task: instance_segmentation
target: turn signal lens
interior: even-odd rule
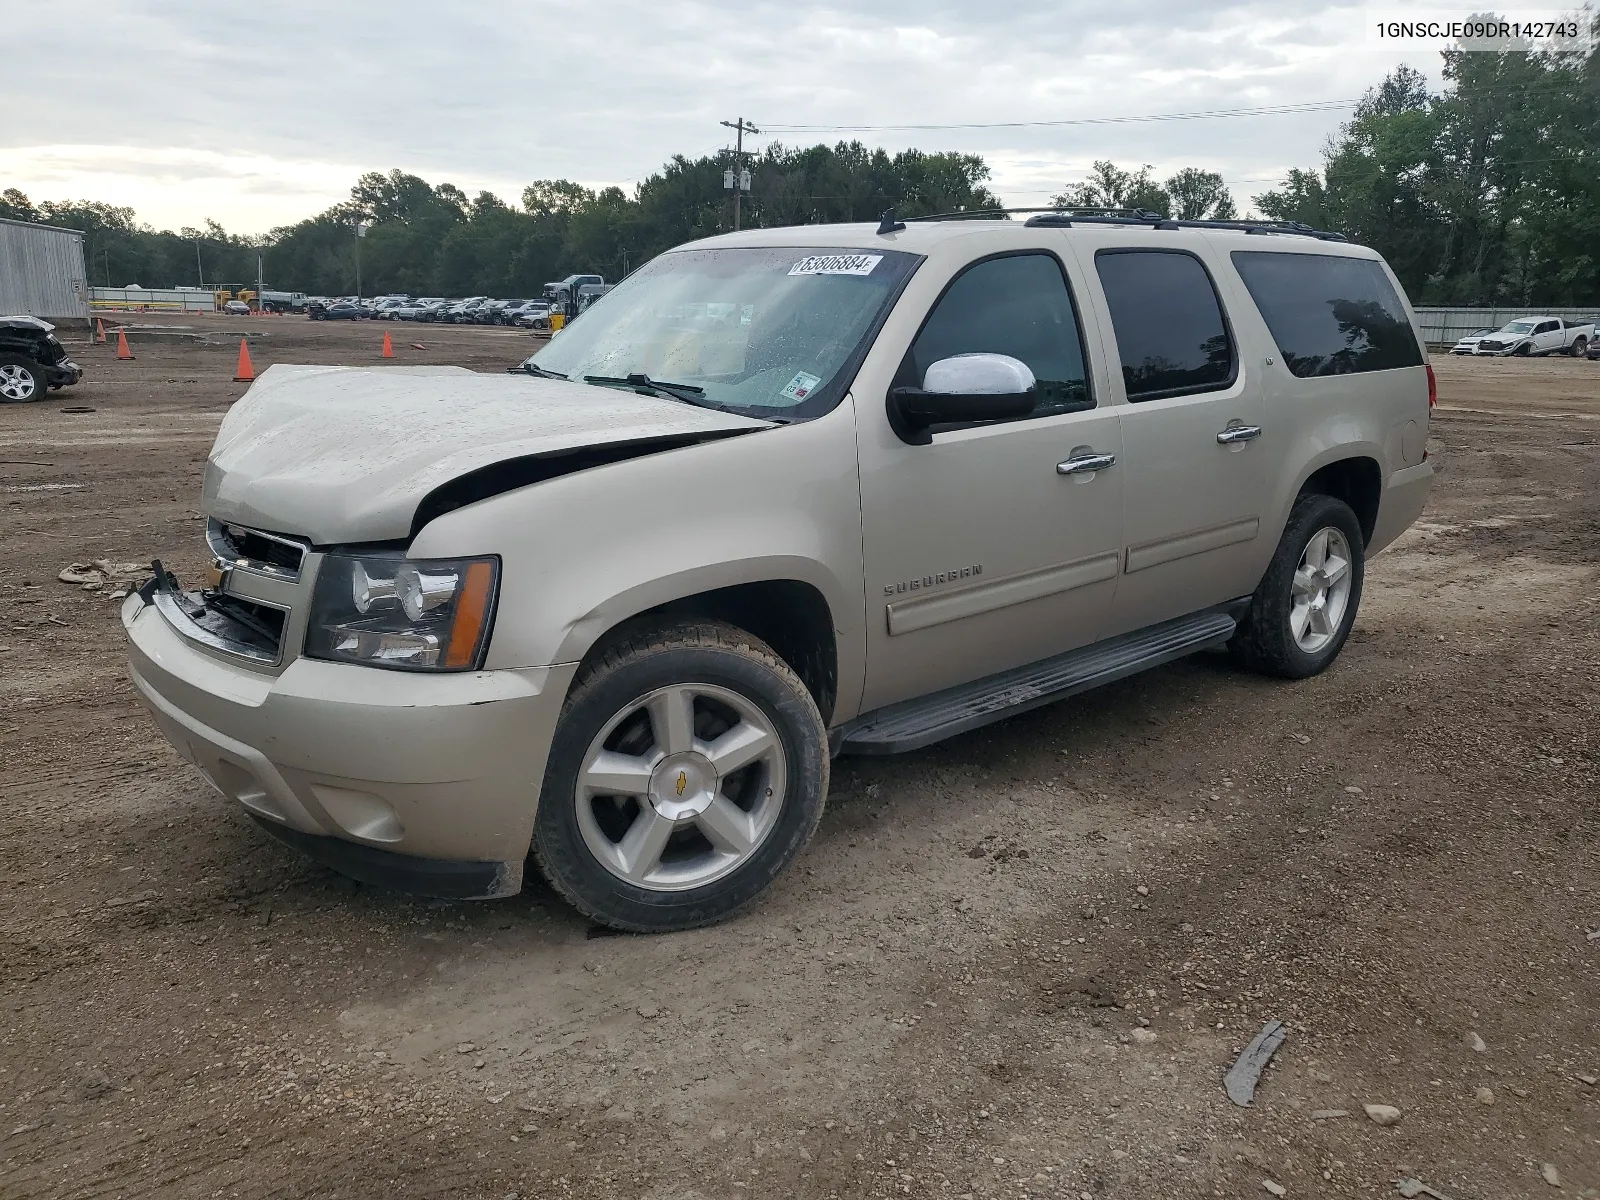
[[[453,669],[465,669],[474,665],[487,623],[493,591],[494,573],[492,565],[486,561],[475,561],[467,566],[465,581],[456,600],[448,651],[446,657],[446,666]]]

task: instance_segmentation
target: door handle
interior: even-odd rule
[[[1228,445],[1251,441],[1261,436],[1263,431],[1260,426],[1238,424],[1229,426],[1216,434],[1216,440],[1219,444]]]
[[[1059,475],[1069,475],[1095,472],[1109,468],[1116,463],[1116,455],[1091,453],[1077,456],[1057,464],[1056,470]]]

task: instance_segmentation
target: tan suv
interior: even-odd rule
[[[1228,646],[1242,663],[1291,679],[1322,671],[1344,646],[1361,596],[1364,562],[1419,516],[1433,471],[1425,452],[1433,378],[1401,288],[1376,253],[1301,227],[1163,221],[1144,214],[1052,212],[1021,219],[937,219],[750,231],[682,246],[649,262],[513,372],[272,366],[225,417],[206,470],[203,502],[214,561],[206,586],[187,591],[163,568],[123,609],[135,683],[167,737],[216,786],[282,839],[363,881],[441,896],[496,897],[518,892],[529,852],[553,886],[586,914],[623,930],[674,930],[718,919],[750,900],[798,855],[822,816],[832,755],[904,752],[1204,648]]]

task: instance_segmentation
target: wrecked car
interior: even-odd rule
[[[26,403],[43,399],[49,390],[74,385],[81,380],[83,372],[54,333],[55,326],[39,318],[26,315],[0,317],[0,403]]]
[[[1244,666],[1293,680],[1323,671],[1345,646],[1361,598],[1365,562],[1418,518],[1434,472],[1425,450],[1434,383],[1410,308],[1381,257],[1305,227],[1153,220],[1145,214],[1054,214],[1022,221],[952,219],[743,231],[680,247],[642,266],[513,372],[495,377],[450,367],[271,366],[225,416],[204,471],[209,575],[181,582],[165,565],[122,606],[134,684],[170,742],[222,793],[280,839],[362,881],[442,897],[501,897],[521,889],[527,862],[589,918],[632,932],[683,929],[723,918],[765,891],[818,828],[834,755],[907,752],[1196,651],[1227,647]]]

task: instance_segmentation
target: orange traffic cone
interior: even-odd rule
[[[247,339],[241,338],[239,353],[234,382],[254,382],[255,375],[248,348]]]
[[[96,328],[96,333],[95,342],[98,344],[105,344],[107,340],[102,318],[96,318],[95,324]]]
[[[391,337],[389,332],[385,331],[383,340],[381,357],[391,359],[396,357],[394,353]]]
[[[133,360],[135,357],[131,351],[125,335],[125,331],[119,328],[118,331],[118,340],[116,357],[120,360]]]

